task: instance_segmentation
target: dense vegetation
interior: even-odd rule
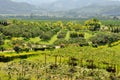
[[[101,21],[97,19],[91,19],[87,20],[82,23],[79,23],[81,22],[76,20],[66,21],[55,21],[25,20],[1,20],[0,23],[0,76],[0,80],[3,78],[5,80],[59,80],[64,79],[68,80],[70,79],[73,80],[81,80],[79,79],[86,80],[119,80],[120,78],[120,59],[119,61],[120,55],[120,49],[119,51],[120,43],[120,25],[118,22],[119,20],[115,22],[116,21]],[[29,76],[32,75],[34,76]]]

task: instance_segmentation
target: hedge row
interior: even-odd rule
[[[8,62],[13,60],[16,59],[20,58],[21,59],[25,59],[31,56],[37,56],[39,54],[25,54],[23,55],[24,54],[20,55],[10,56],[0,55],[0,62]]]
[[[58,39],[65,38],[67,33],[67,31],[66,30],[62,30],[57,36]]]

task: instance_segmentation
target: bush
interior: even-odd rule
[[[90,38],[90,41],[94,44],[100,45],[104,45],[109,43],[110,44],[113,42],[120,40],[120,35],[115,33],[99,33],[94,36]]]
[[[49,32],[43,33],[40,37],[41,39],[46,41],[50,40],[53,35],[54,35],[51,31],[47,31]]]
[[[4,52],[3,51],[6,49],[2,46],[0,46],[0,51]]]
[[[78,33],[76,32],[71,32],[70,35],[71,38],[75,38],[78,37]]]
[[[54,44],[56,45],[67,44],[68,43],[67,40],[63,39],[59,39],[55,41]]]
[[[61,39],[59,38],[65,38],[67,31],[64,31],[64,30],[60,32],[57,36],[57,38]]]
[[[22,49],[18,46],[16,46],[12,49],[14,49],[16,53],[18,53],[22,51]]]
[[[99,30],[101,26],[101,22],[97,19],[93,19],[95,18],[85,21],[85,26],[87,26],[90,31],[95,31]]]
[[[80,37],[84,37],[84,34],[82,33],[78,33],[79,38]]]
[[[84,37],[84,34],[83,33],[71,32],[70,35],[71,39],[72,38]]]
[[[81,46],[88,46],[88,42],[86,41],[87,40],[81,37],[79,38],[73,38],[69,39],[68,43],[70,44],[74,44],[75,43],[80,45]]]

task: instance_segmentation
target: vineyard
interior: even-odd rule
[[[77,20],[67,21],[54,21],[26,20],[1,20],[0,23],[0,76],[0,80],[120,80],[120,27],[119,20],[115,21],[110,20],[106,21],[101,21],[97,19],[90,19],[88,20],[83,21],[85,22],[79,23],[82,22]]]

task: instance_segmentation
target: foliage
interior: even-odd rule
[[[53,34],[57,33],[60,29],[60,27],[55,27],[53,30],[53,26],[50,25],[45,23],[35,22],[29,22],[21,21],[18,21],[14,22],[14,24],[7,26],[2,27],[4,26],[0,26],[0,29],[2,33],[6,36],[13,37],[25,37],[26,38],[37,37],[43,34],[43,33],[47,33],[45,32],[52,30],[50,31],[54,33]]]
[[[84,33],[72,32],[71,31],[70,36],[71,38],[75,38],[82,37],[84,38]]]
[[[4,43],[4,35],[2,34],[0,34],[0,45],[3,45]]]
[[[72,38],[68,40],[68,43],[71,44],[77,44],[81,46],[87,46],[88,45],[88,41],[87,43],[86,39],[82,38]]]
[[[70,35],[71,38],[74,38],[79,37],[77,32],[71,32]]]
[[[9,23],[7,20],[1,20],[0,23],[0,25],[6,26],[10,24]]]
[[[55,45],[66,44],[68,43],[68,41],[64,39],[59,39],[54,42]]]
[[[86,21],[85,21],[84,25],[85,23],[85,26],[88,26],[88,28],[90,31],[94,31],[99,30],[101,26],[101,22],[97,19],[94,18]]]
[[[120,40],[120,35],[119,34],[111,33],[99,33],[94,36],[90,38],[90,40],[93,44],[104,45],[108,43],[110,43]]]
[[[15,20],[10,24],[6,26],[0,25],[0,32],[1,34],[0,39],[4,41],[5,39],[5,45],[3,45],[2,43],[0,47],[2,48],[6,45],[12,44],[12,46],[10,46],[10,49],[5,47],[5,52],[0,53],[0,61],[3,63],[0,63],[0,79],[7,80],[21,79],[24,80],[63,80],[61,79],[68,80],[109,80],[114,78],[115,80],[120,79],[118,73],[120,73],[120,48],[120,42],[117,40],[120,40],[120,35],[118,31],[117,33],[117,28],[119,28],[119,25],[113,25],[113,24],[120,24],[117,22],[108,22],[113,26],[108,25],[104,22],[103,26],[105,26],[111,30],[103,31],[97,31],[101,26],[100,20],[96,20],[92,19],[89,22],[89,20],[85,22],[86,26],[80,25],[79,21],[37,21],[29,20],[31,21],[25,20]],[[60,45],[57,49],[55,49],[56,45]],[[32,51],[28,52],[30,49],[34,49]],[[111,47],[106,46],[107,43]],[[89,46],[90,43],[93,47]],[[102,45],[103,46],[98,46],[98,45]],[[11,51],[14,50],[15,52]],[[9,37],[11,38],[6,38]],[[15,54],[18,53],[20,54]]]
[[[47,31],[49,32],[43,33],[40,37],[41,39],[46,41],[49,40],[50,40],[53,35],[54,34],[50,31]]]
[[[16,53],[20,53],[22,50],[19,46],[15,46],[14,49]]]
[[[65,38],[67,33],[67,31],[65,30],[61,30],[60,34],[59,32],[57,36],[58,39]]]
[[[113,26],[115,27],[110,27],[110,31],[114,33],[119,33],[120,31],[120,27],[118,26],[119,27]]]
[[[3,51],[6,49],[2,46],[0,46],[0,51],[4,52]]]

